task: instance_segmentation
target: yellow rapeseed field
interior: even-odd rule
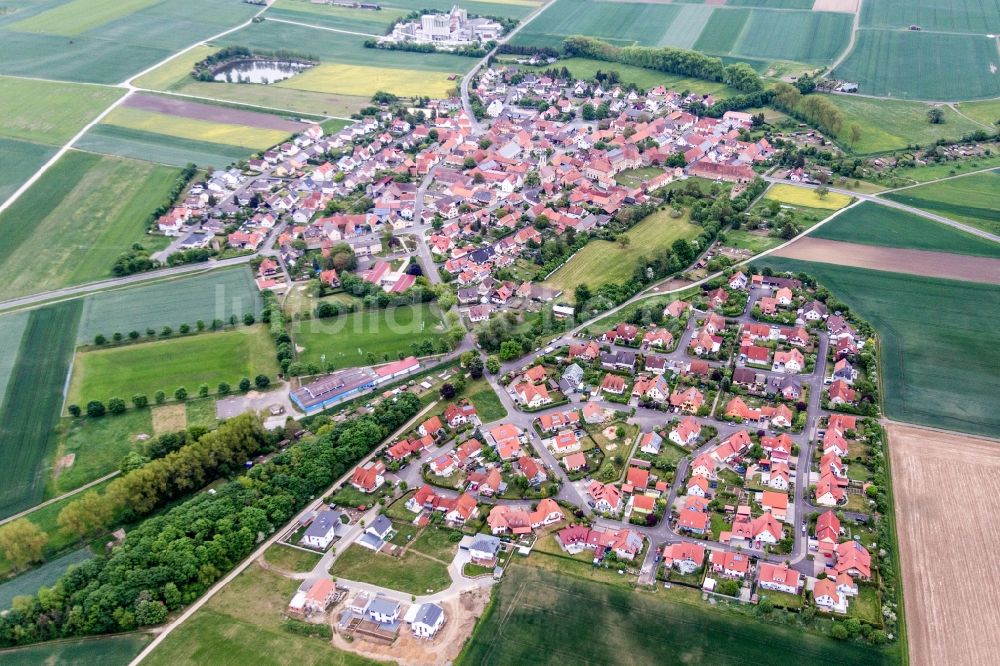
[[[322,64],[275,85],[287,88],[324,93],[368,97],[379,91],[386,91],[403,97],[426,96],[434,98],[448,97],[448,92],[459,85],[458,79],[448,81],[449,73],[410,69],[399,69],[359,65],[339,64]]]
[[[821,209],[836,210],[843,208],[851,203],[851,196],[832,192],[820,197],[814,189],[799,186],[783,184],[775,184],[767,191],[765,198],[775,200],[781,203],[790,205]]]

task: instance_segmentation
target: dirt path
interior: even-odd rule
[[[124,102],[125,107],[194,119],[214,122],[235,124],[258,128],[287,131],[293,133],[302,131],[306,126],[302,123],[291,121],[269,114],[236,109],[150,94],[138,93],[132,95]]]
[[[996,512],[996,498],[1000,490],[1000,441],[900,424],[888,424],[888,429],[910,658],[914,666],[948,663],[955,666],[995,663],[995,638],[1000,635],[1000,595],[986,591],[993,576],[993,555],[1000,547],[1000,534],[990,527]]]
[[[886,271],[994,284],[1000,284],[1000,259],[918,250],[874,246],[805,237],[773,254],[777,256],[801,260]]]

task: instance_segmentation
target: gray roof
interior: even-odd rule
[[[563,374],[563,378],[570,379],[578,383],[583,379],[584,373],[583,369],[578,364],[574,363],[567,367]]]
[[[374,533],[380,536],[389,532],[392,528],[392,523],[385,515],[378,515],[372,522],[367,531]]]
[[[331,531],[335,531],[337,526],[341,523],[341,515],[338,511],[328,510],[324,510],[319,513],[305,532],[305,536],[312,537],[324,537]]]
[[[501,542],[499,538],[491,535],[479,535],[471,545],[470,549],[482,552],[491,552],[495,554],[500,550]]]
[[[441,607],[432,603],[426,603],[421,605],[417,613],[414,623],[421,623],[429,625],[434,625],[444,612]]]
[[[382,596],[378,596],[370,603],[367,610],[369,613],[383,615],[393,615],[399,610],[400,602],[392,600]]]

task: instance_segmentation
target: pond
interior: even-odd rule
[[[239,60],[227,64],[215,71],[213,80],[219,82],[238,83],[269,84],[290,78],[300,72],[313,66],[312,63],[287,61],[255,60]]]

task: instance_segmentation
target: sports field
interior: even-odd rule
[[[289,136],[289,132],[281,130],[274,130],[235,124],[202,120],[122,106],[117,108],[104,118],[104,124],[190,140],[203,141],[259,149],[267,148],[283,141]]]
[[[905,204],[930,211],[973,226],[1000,236],[1000,208],[997,204],[998,192],[1000,192],[1000,169],[922,185],[886,194],[886,197]]]
[[[272,342],[264,324],[224,332],[208,333],[112,348],[77,352],[66,402],[84,405],[91,400],[105,401],[116,396],[128,400],[135,394],[146,394],[151,400],[157,390],[163,390],[171,400],[177,387],[185,387],[191,397],[196,397],[199,385],[206,382],[214,394],[219,382],[224,381],[235,387],[244,376],[251,379],[262,373],[274,379],[278,371]]]
[[[154,430],[150,409],[136,410],[132,409],[121,415],[98,418],[63,418],[60,424],[55,455],[54,468],[58,466],[60,459],[71,454],[75,456],[73,464],[67,467],[60,467],[58,473],[54,473],[49,494],[55,496],[67,492],[116,470],[122,459],[131,451],[136,449],[139,435],[163,434]],[[123,400],[130,401],[131,395],[122,395]]]
[[[252,663],[264,666],[281,666],[292,663],[308,666],[375,666],[379,663],[334,648],[326,642],[296,634],[282,629],[283,613],[301,582],[265,570],[255,563],[238,576],[167,637],[143,663],[152,666],[171,666],[184,663],[208,663],[233,666]]]
[[[775,184],[768,189],[765,195],[766,199],[774,200],[780,203],[795,206],[801,206],[815,209],[832,210],[838,210],[850,204],[852,199],[849,195],[831,192],[821,197],[815,189],[793,185],[783,184]]]
[[[982,35],[973,35],[901,30],[863,29],[858,32],[857,44],[849,56],[833,73],[833,77],[859,82],[862,94],[908,99],[929,100],[966,100],[1000,96],[1000,75],[994,73],[993,68],[1000,66],[996,40]]]
[[[233,267],[175,279],[94,294],[86,297],[78,334],[78,343],[91,343],[96,335],[102,334],[110,339],[117,331],[124,335],[134,330],[145,336],[147,327],[159,332],[163,326],[170,326],[176,331],[182,323],[194,328],[199,319],[209,325],[215,318],[227,323],[233,314],[241,321],[244,314],[251,313],[259,317],[261,309],[261,301],[250,271],[247,267]]]
[[[367,365],[367,353],[373,353],[381,363],[386,353],[392,361],[400,352],[411,355],[411,344],[437,339],[441,333],[441,319],[432,305],[424,304],[379,310],[365,310],[333,318],[304,320],[296,323],[293,328],[293,335],[300,362],[319,363],[322,356],[337,368]]]
[[[390,91],[397,95],[413,97],[426,95],[435,98],[444,98],[458,86],[457,80],[447,80],[450,75],[444,72],[345,64],[323,64],[276,84],[278,87],[329,94],[368,97],[379,91]]]
[[[0,293],[7,298],[110,277],[114,260],[136,242],[143,242],[151,248],[163,247],[163,238],[146,237],[146,216],[164,201],[178,174],[176,169],[115,157],[106,157],[70,150],[50,169],[28,191],[0,216],[0,232],[5,240],[0,246],[0,269],[6,277]]]
[[[173,0],[169,2],[149,0],[72,0],[68,2],[35,3],[6,17],[0,17],[0,73],[72,81],[86,81],[100,83],[118,83],[189,45],[244,22],[261,8],[253,5],[227,0]]]
[[[931,106],[926,103],[900,100],[876,99],[846,95],[825,95],[824,97],[844,114],[843,129],[838,139],[841,144],[856,153],[865,154],[904,149],[914,145],[929,145],[940,139],[957,139],[964,135],[984,128],[958,114],[951,107],[944,105],[936,106],[942,111],[944,120],[941,124],[932,124],[928,121],[927,114]],[[856,123],[861,130],[860,138],[853,146],[849,141],[849,128]]]
[[[73,333],[80,318],[81,304],[78,299],[44,307],[30,312],[18,346],[4,351],[16,357],[0,407],[0,482],[0,517],[5,517],[36,504],[42,497],[46,483],[53,439],[52,435],[62,403],[62,392],[72,359]]]
[[[0,136],[58,146],[62,145],[113,102],[124,94],[124,90],[107,87],[19,79],[0,76]]]
[[[594,290],[604,283],[627,281],[632,275],[635,267],[640,260],[654,252],[666,249],[677,239],[693,239],[699,234],[700,227],[689,222],[687,212],[683,217],[676,219],[671,218],[668,210],[656,212],[625,233],[631,242],[625,247],[616,242],[594,240],[589,243],[545,281],[545,285],[562,290],[565,298],[571,298],[575,287],[585,283]]]
[[[830,653],[847,663],[858,665],[898,663],[891,652],[852,643],[838,643],[817,633],[798,627],[785,627],[722,609],[712,609],[692,590],[677,589],[645,595],[623,587],[598,583],[532,568],[530,561],[509,567],[490,607],[456,663],[460,666],[538,663],[541,654],[545,663],[632,664],[798,664],[824,660]]]
[[[881,337],[885,412],[892,419],[964,432],[986,435],[1000,433],[1000,415],[995,408],[995,369],[1000,366],[1000,351],[992,336],[983,333],[1000,328],[1000,292],[996,286],[778,258],[769,256],[759,262],[775,269],[807,272],[874,325]]]
[[[889,247],[914,249],[992,257],[1000,257],[1000,245],[911,213],[870,202],[863,203],[839,215],[835,219],[813,231],[810,235],[817,238]]]
[[[11,666],[36,666],[40,664],[59,664],[59,666],[88,666],[99,663],[103,666],[126,666],[143,648],[152,638],[149,634],[136,633],[132,634],[76,640],[61,641],[54,643],[45,643],[34,646],[0,652],[0,661]]]

